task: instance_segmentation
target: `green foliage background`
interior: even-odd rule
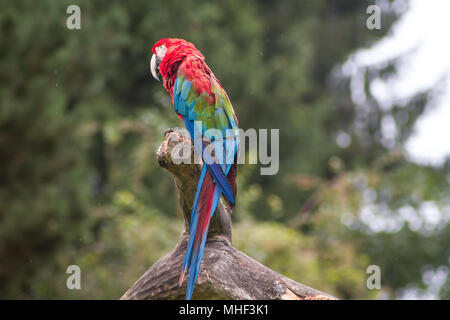
[[[153,263],[173,248],[183,227],[171,176],[157,165],[154,155],[166,128],[181,125],[172,108],[169,96],[150,75],[148,68],[152,45],[162,37],[181,37],[194,43],[207,56],[207,62],[228,92],[242,128],[280,128],[280,172],[274,176],[261,176],[257,165],[241,165],[238,178],[239,201],[233,216],[233,242],[235,247],[286,276],[341,298],[395,298],[406,288],[427,289],[426,273],[448,269],[450,253],[450,219],[443,219],[438,225],[416,224],[405,218],[405,207],[419,217],[423,204],[432,205],[442,211],[449,205],[448,166],[437,168],[410,163],[403,155],[403,146],[417,118],[425,111],[431,92],[425,92],[390,110],[380,108],[368,89],[364,112],[351,99],[350,80],[335,75],[340,65],[357,49],[369,46],[386,35],[399,14],[389,10],[383,13],[383,29],[370,31],[365,27],[367,6],[373,1],[352,0],[262,1],[158,1],[0,1],[0,298],[117,299]],[[82,290],[67,290],[65,269],[72,264],[80,265],[82,272]],[[381,121],[389,115],[402,130],[388,145],[382,140]],[[66,29],[66,7],[71,4],[80,5],[82,30]],[[368,290],[366,268],[372,264],[380,265],[382,272],[382,290]],[[366,70],[366,81],[387,77],[395,72],[394,60],[390,65]],[[397,222],[392,228],[375,228],[360,217],[368,205],[380,225],[385,220]],[[350,136],[351,144],[343,149],[336,144],[336,136],[343,131]],[[438,291],[439,298],[450,298],[449,280]]]

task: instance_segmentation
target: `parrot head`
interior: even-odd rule
[[[153,54],[150,63],[150,70],[154,78],[158,81],[162,79],[165,85],[168,80],[176,75],[180,64],[187,56],[195,56],[204,61],[204,56],[196,48],[193,44],[182,39],[170,38],[164,38],[155,43],[152,49]]]

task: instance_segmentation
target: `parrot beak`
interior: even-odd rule
[[[157,60],[158,60],[157,56],[154,54],[153,54],[151,59],[150,66],[150,70],[153,76],[156,80],[160,81],[160,79],[158,75],[159,72],[158,72],[157,68],[159,68],[159,64]]]

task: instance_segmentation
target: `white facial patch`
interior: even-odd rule
[[[156,54],[159,59],[162,60],[164,57],[167,51],[167,49],[165,45],[162,45],[156,48],[155,49]]]
[[[156,80],[160,81],[159,74],[158,76],[159,70],[159,65],[164,57],[167,51],[167,49],[165,45],[161,45],[161,46],[155,48],[155,54],[153,54],[151,60],[150,65],[150,69],[153,76]]]

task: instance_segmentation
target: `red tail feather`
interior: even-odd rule
[[[201,191],[199,197],[199,204],[200,206],[199,211],[199,215],[198,219],[197,228],[194,240],[194,248],[198,248],[200,245],[206,229],[209,224],[210,218],[210,213],[212,205],[215,187],[215,185],[211,173],[207,170],[204,180]]]

